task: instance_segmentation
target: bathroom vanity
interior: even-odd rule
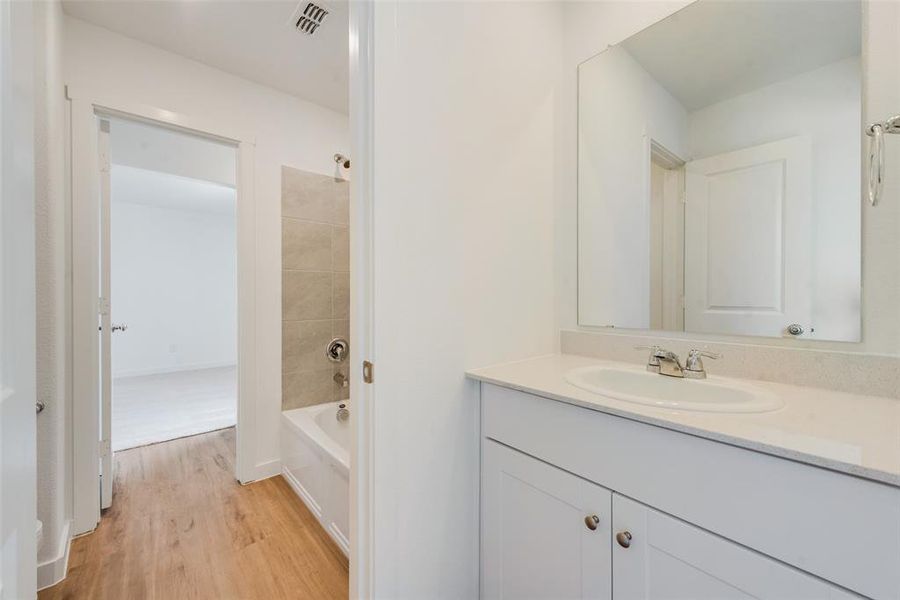
[[[862,23],[877,23],[860,2],[717,2],[701,0],[577,63],[577,236],[571,243],[578,283],[572,318],[584,335],[607,331],[609,347],[632,335],[693,347],[683,364],[675,353],[651,345],[647,365],[562,354],[471,371],[469,377],[479,382],[481,410],[481,593],[483,598],[812,599],[855,598],[900,600],[900,407],[893,280],[878,277],[871,261],[865,288],[860,258],[896,257],[894,244],[863,223],[859,191],[863,141],[893,127],[864,109],[875,73],[864,74],[867,40]],[[701,358],[717,358],[708,345],[731,342],[727,370],[742,377],[765,377],[767,382],[707,376]],[[874,390],[892,398],[831,391]],[[877,178],[878,159],[862,180]],[[604,347],[603,356],[632,358]],[[870,193],[865,211],[878,210]],[[847,353],[832,358],[816,349]]]
[[[481,590],[483,598],[775,598],[779,599],[900,598],[900,404],[895,400],[764,382],[747,382],[714,377],[694,382],[649,374],[669,385],[719,386],[725,411],[713,405],[687,410],[639,399],[641,383],[615,396],[587,390],[577,375],[595,368],[637,377],[644,366],[565,355],[558,355],[470,371],[469,377],[479,382],[481,407]],[[741,410],[727,409],[729,387],[774,399],[778,405]]]

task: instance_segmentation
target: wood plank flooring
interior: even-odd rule
[[[234,428],[118,452],[113,507],[105,512],[96,532],[73,541],[67,579],[39,594],[39,600],[74,599],[106,600],[257,599],[346,599],[348,595],[348,561],[281,476],[242,486],[233,479]]]

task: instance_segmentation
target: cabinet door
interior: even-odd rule
[[[613,597],[617,600],[647,599],[724,600],[738,599],[819,600],[849,599],[858,597],[810,575],[629,499],[613,493]]]
[[[611,592],[610,534],[611,530],[611,494],[608,490],[493,441],[485,440],[482,446],[482,597],[486,599],[609,599]]]

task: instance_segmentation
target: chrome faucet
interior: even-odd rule
[[[690,350],[684,366],[682,367],[678,355],[657,345],[651,346],[636,346],[635,349],[648,349],[650,353],[646,367],[647,371],[673,377],[699,379],[705,379],[707,375],[702,359],[703,357],[715,359],[721,358],[721,354],[712,352],[695,349]]]

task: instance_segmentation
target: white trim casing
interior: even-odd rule
[[[350,599],[372,598],[374,593],[374,560],[372,475],[375,384],[363,382],[361,364],[363,360],[377,362],[373,344],[374,317],[373,182],[373,118],[374,64],[373,49],[374,5],[366,2],[350,2],[350,131],[354,172],[351,182],[350,217],[350,316],[350,341],[358,364],[350,366],[352,418],[351,422],[350,475]]]
[[[279,475],[282,471],[282,465],[281,460],[273,460],[257,464],[251,474],[252,478],[251,481],[258,481]]]
[[[257,384],[255,318],[255,296],[256,224],[254,205],[255,137],[234,129],[232,122],[211,120],[203,116],[181,114],[122,98],[100,97],[67,86],[67,95],[71,103],[71,164],[72,174],[71,220],[72,232],[72,359],[73,531],[76,535],[94,530],[100,518],[100,499],[98,482],[99,450],[99,346],[97,332],[99,277],[98,251],[99,235],[99,193],[96,114],[141,120],[181,130],[235,145],[237,151],[236,188],[238,339],[238,396],[235,476],[242,484],[258,479],[258,474],[270,472],[276,467],[256,464],[256,396]]]
[[[66,577],[72,537],[71,532],[72,523],[71,520],[67,520],[64,524],[57,543],[57,551],[55,555],[52,559],[39,563],[37,567],[37,588],[40,590],[53,586],[63,580]]]

